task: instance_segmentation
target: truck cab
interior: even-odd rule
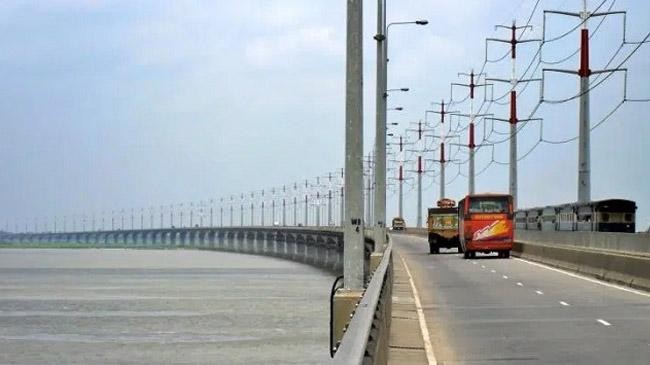
[[[403,231],[406,227],[404,219],[401,217],[396,217],[392,219],[392,230],[396,231],[399,230]]]
[[[427,225],[429,249],[430,254],[438,254],[441,248],[458,248],[460,250],[458,235],[458,212],[455,201],[448,199],[442,199],[437,202],[437,208],[428,208],[428,214]]]

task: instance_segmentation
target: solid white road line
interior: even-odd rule
[[[539,295],[543,295],[544,294],[543,291],[537,290],[536,289],[536,293]]]
[[[434,353],[425,317],[423,312],[420,298],[412,276],[408,267],[403,257],[400,254],[400,258],[404,266],[406,272],[409,278],[409,282],[411,286],[414,297],[416,309],[418,316],[419,322],[424,344],[426,357],[429,365],[437,365],[437,361]]]
[[[521,261],[531,265],[535,266],[556,272],[564,274],[569,276],[587,281],[604,286],[628,292],[647,297],[650,297],[650,293],[641,291],[626,287],[614,284],[609,283],[588,277],[581,275],[573,273],[560,269],[552,267],[542,264],[519,258],[515,258],[515,260]]]
[[[598,322],[605,326],[610,326],[612,325],[608,322],[602,319],[597,319]]]
[[[503,279],[508,279],[508,276],[507,275],[503,275]]]
[[[517,285],[523,287],[523,283],[519,282],[517,282]]]
[[[564,306],[570,306],[567,302],[561,301],[559,303]]]

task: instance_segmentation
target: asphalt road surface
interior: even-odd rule
[[[413,277],[418,291],[436,359],[441,364],[650,364],[650,293],[623,288],[515,258],[503,259],[480,254],[475,260],[465,260],[454,250],[443,251],[441,255],[429,255],[426,239],[414,236],[392,235],[397,260],[403,257]]]

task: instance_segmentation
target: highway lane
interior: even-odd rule
[[[464,260],[454,249],[439,255],[429,255],[425,238],[402,235],[392,235],[397,259],[404,258],[419,292],[437,363],[452,364],[460,363],[479,364],[650,364],[650,294],[621,289],[608,284],[573,276],[551,268],[517,259],[502,259],[480,256],[473,260]]]

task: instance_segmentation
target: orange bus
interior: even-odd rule
[[[458,231],[461,246],[465,259],[474,258],[477,252],[488,253],[497,252],[500,258],[508,258],[513,245],[513,205],[512,196],[507,194],[476,194],[467,196],[458,203],[459,220]]]

